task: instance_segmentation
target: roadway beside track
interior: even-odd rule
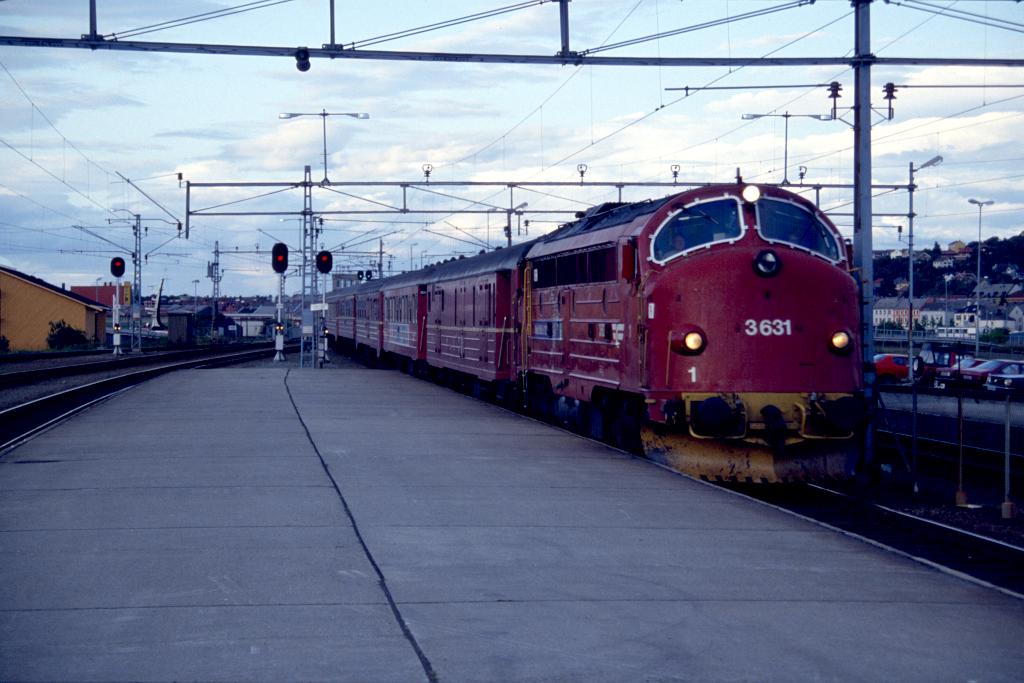
[[[1024,668],[1024,602],[506,411],[399,373],[364,369],[340,360],[324,371],[276,366],[180,371],[126,391],[0,456],[0,679],[170,679],[413,681],[561,680],[1015,680]]]

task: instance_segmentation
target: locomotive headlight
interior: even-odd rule
[[[707,343],[706,337],[702,331],[698,329],[691,328],[680,336],[678,332],[673,333],[670,345],[671,350],[676,353],[683,355],[697,355],[703,352]]]
[[[833,332],[829,341],[831,352],[843,354],[848,353],[851,349],[851,337],[846,331],[841,330]]]
[[[773,277],[780,271],[782,263],[777,254],[773,250],[766,249],[758,253],[753,262],[753,267],[756,274],[762,277]]]
[[[761,198],[761,192],[758,186],[754,185],[748,185],[743,188],[741,195],[743,200],[749,203],[755,203]]]

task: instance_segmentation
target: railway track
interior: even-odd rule
[[[6,365],[27,363],[37,361],[41,361],[79,357],[110,356],[112,352],[110,349],[91,349],[87,350],[59,351],[33,352],[17,352],[0,354],[0,368]]]
[[[204,357],[236,352],[237,347],[227,346],[199,347],[178,350],[126,355],[114,357],[107,351],[103,359],[84,362],[73,362],[78,356],[67,356],[67,362],[21,370],[0,372],[0,389],[23,386],[45,380],[136,367],[171,361],[193,359],[200,356]],[[246,346],[250,349],[264,349],[273,347],[272,341]]]
[[[930,565],[969,577],[1024,599],[1024,547],[908,513],[853,493],[816,485],[766,486],[731,484],[714,484],[738,494],[832,527],[903,554]]]
[[[275,354],[271,343],[260,348],[196,356],[196,351],[184,352],[192,357],[170,359],[165,355],[155,359],[160,365],[131,371],[80,385],[23,402],[0,411],[0,452],[44,429],[97,402],[137,384],[167,373],[183,369],[227,365],[261,359]],[[125,364],[118,368],[126,369]]]

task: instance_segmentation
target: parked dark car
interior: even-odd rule
[[[1017,396],[1024,395],[1024,373],[1019,372],[1015,374],[994,373],[989,375],[985,387],[989,390],[1004,395],[1008,393]]]
[[[874,355],[874,362],[876,370],[877,383],[882,384],[892,384],[900,382],[908,378],[909,372],[909,365],[907,355],[903,354],[884,353]]]
[[[951,370],[943,370],[938,372],[935,381],[935,387],[939,389],[953,388],[958,385],[968,389],[980,389],[984,387],[989,376],[993,374],[1020,374],[1024,369],[1024,365],[1017,361],[1001,359],[994,359],[978,363],[970,367],[962,368],[958,374]]]

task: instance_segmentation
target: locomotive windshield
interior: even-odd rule
[[[738,238],[741,234],[741,227],[738,202],[732,198],[727,198],[693,204],[670,216],[654,236],[652,249],[653,261],[664,262],[679,254],[697,247]]]
[[[839,261],[839,250],[835,239],[830,229],[804,208],[792,202],[764,198],[756,204],[760,234],[767,240],[785,242],[819,254],[832,261]]]

